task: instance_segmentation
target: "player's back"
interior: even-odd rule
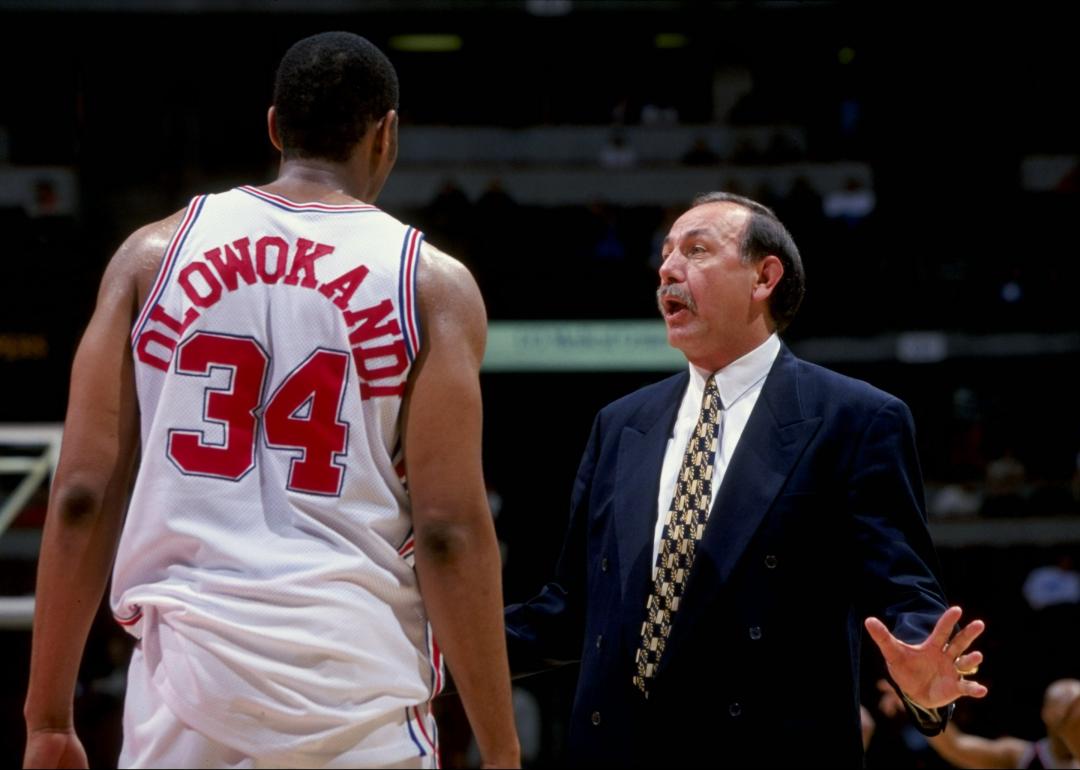
[[[141,422],[142,456],[113,575],[112,602],[117,619],[142,639],[143,654],[162,670],[153,682],[171,709],[202,732],[245,751],[334,753],[359,742],[355,727],[430,699],[440,674],[412,566],[409,505],[400,446],[400,416],[406,381],[420,344],[414,289],[421,234],[372,206],[293,202],[258,189],[245,187],[192,200],[168,249],[132,335]],[[391,754],[353,756],[357,763],[393,761]]]

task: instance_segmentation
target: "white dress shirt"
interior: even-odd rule
[[[710,510],[733,454],[759,396],[767,375],[780,350],[780,341],[774,333],[758,347],[715,373],[715,377],[723,408],[720,412],[718,428],[720,439],[712,478]],[[690,381],[680,406],[665,453],[661,473],[658,500],[658,515],[655,527],[652,560],[654,566],[674,492],[678,473],[691,435],[699,419],[705,384],[711,373],[689,364]]]

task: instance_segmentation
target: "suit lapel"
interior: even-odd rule
[[[656,407],[640,411],[623,428],[620,436],[614,497],[615,525],[619,558],[620,580],[624,604],[631,613],[638,604],[640,612],[644,613],[645,589],[648,584],[659,489],[659,481],[664,455],[681,401],[689,380],[689,373],[685,372],[680,376],[672,378],[670,387],[663,389],[652,402]]]

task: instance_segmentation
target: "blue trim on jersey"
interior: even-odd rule
[[[419,751],[421,757],[428,756],[423,746],[417,738],[413,730],[411,717],[408,706],[405,708],[406,714],[406,718],[409,735]]]
[[[405,299],[406,269],[409,243],[414,229],[410,226],[406,231],[401,252],[399,274],[399,317],[407,354],[410,365],[414,364],[415,352],[412,348],[409,331],[407,314],[408,310]],[[415,302],[415,291],[413,297]]]
[[[296,213],[350,214],[380,211],[381,210],[369,204],[331,204],[321,203],[317,204],[328,208],[301,207],[301,204],[286,205],[242,187],[238,187],[237,189],[256,199],[285,211]],[[359,208],[362,206],[371,206],[368,208]]]
[[[176,246],[174,253],[174,257],[168,267],[168,271],[156,294],[149,297],[144,307],[146,314],[141,323],[132,335],[132,340],[136,341],[148,323],[153,307],[164,292],[168,285],[175,267],[178,262],[188,236],[193,229],[209,196],[203,195],[199,197],[194,214]],[[165,256],[166,260],[171,249],[167,249]],[[151,286],[157,283],[157,276]]]
[[[418,269],[421,249],[425,239],[424,235],[421,231],[417,242],[416,255],[413,265],[411,281],[412,285],[412,319],[415,324],[416,342],[417,348],[414,354],[418,355],[423,343],[422,329],[418,309],[418,297],[416,289]]]

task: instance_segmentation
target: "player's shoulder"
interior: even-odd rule
[[[475,286],[475,280],[469,270],[463,262],[425,240],[421,245],[420,250],[421,266],[433,283],[445,284],[449,286],[464,288]]]
[[[145,295],[157,272],[169,244],[182,222],[186,209],[182,209],[162,219],[151,222],[140,227],[128,235],[112,257],[107,272],[114,280],[133,281],[138,288],[140,295]]]
[[[425,240],[421,245],[419,266],[417,277],[419,299],[421,306],[432,310],[478,308],[483,309],[483,302],[476,280],[464,263]]]
[[[116,252],[113,260],[137,264],[155,258],[159,261],[182,221],[185,211],[182,209],[162,219],[143,225],[127,236]]]

